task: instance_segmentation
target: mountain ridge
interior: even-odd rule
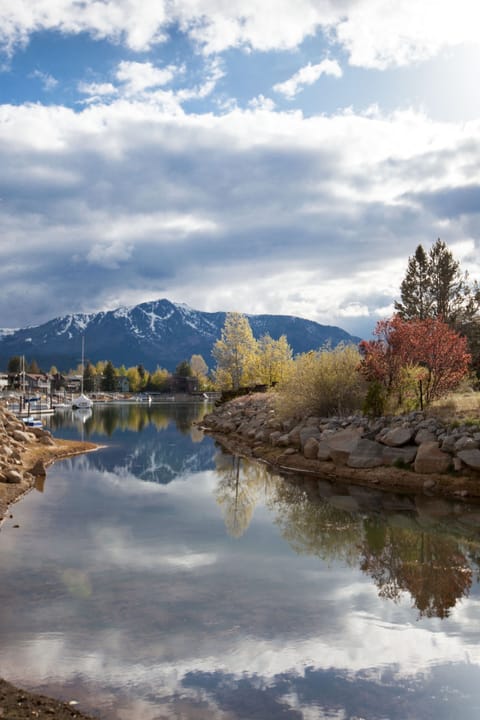
[[[111,360],[115,366],[143,364],[150,371],[159,366],[171,371],[183,360],[188,359],[194,354],[202,355],[207,365],[212,365],[211,351],[216,340],[220,338],[227,311],[207,312],[196,310],[183,303],[174,303],[164,298],[131,306],[121,306],[113,310],[94,313],[72,313],[57,317],[39,325],[24,328],[0,330],[0,367],[6,368],[9,358],[15,355],[25,355],[28,363],[34,359],[45,370],[54,365],[63,371],[77,366],[81,359],[81,337],[86,337],[85,359],[93,363],[103,360]],[[317,349],[328,342],[334,347],[341,342],[358,343],[360,339],[335,326],[324,325],[295,316],[263,314],[259,315],[245,314],[257,339],[268,332],[275,339],[285,334],[294,354]]]

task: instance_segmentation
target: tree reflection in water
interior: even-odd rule
[[[472,581],[472,569],[467,558],[467,550],[454,538],[421,530],[415,531],[383,525],[374,520],[366,520],[365,525],[365,533],[360,566],[363,571],[371,576],[379,588],[381,597],[398,600],[405,591],[409,592],[420,616],[446,618],[459,599],[468,596]]]
[[[452,522],[449,526],[432,523],[428,529],[412,509],[399,514],[378,508],[375,512],[344,510],[320,495],[316,481],[298,479],[294,481],[277,477],[271,474],[264,465],[219,453],[216,459],[216,468],[221,477],[216,489],[216,499],[222,510],[227,530],[231,536],[238,538],[246,531],[251,521],[256,505],[263,495],[267,506],[273,513],[281,533],[296,553],[317,556],[325,561],[341,560],[349,565],[358,567],[374,581],[379,590],[380,597],[397,602],[408,592],[420,617],[446,618],[457,602],[469,595],[474,572],[479,572],[480,542],[476,529],[469,534],[460,524]],[[344,487],[336,497],[348,506],[351,499]]]
[[[104,435],[111,437],[116,430],[140,432],[151,424],[158,430],[166,430],[171,423],[175,423],[176,428],[183,434],[190,434],[194,442],[198,442],[204,434],[194,425],[201,420],[208,408],[207,404],[193,402],[187,403],[153,404],[147,408],[143,404],[130,403],[121,403],[100,407],[100,412],[95,411],[83,422],[85,439],[95,435]],[[67,414],[63,415],[58,413],[51,418],[51,426],[53,430],[59,429],[63,426],[70,427],[72,418]]]
[[[216,500],[222,511],[227,532],[233,537],[240,538],[250,525],[255,507],[259,501],[261,495],[268,497],[279,480],[266,470],[265,466],[257,462],[250,462],[237,456],[228,455],[220,452],[215,459],[216,470],[220,477],[216,490]]]

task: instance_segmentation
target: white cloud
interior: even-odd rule
[[[122,61],[117,68],[116,75],[117,80],[124,84],[127,93],[133,95],[137,94],[145,90],[166,85],[172,81],[179,71],[178,67],[171,65],[162,68],[156,67],[149,62],[144,62]]]
[[[277,92],[282,94],[291,100],[305,86],[314,84],[322,75],[329,75],[338,78],[342,76],[342,70],[339,64],[336,60],[325,59],[318,64],[313,65],[309,63],[298,71],[288,80],[274,85],[273,89]]]
[[[346,14],[335,26],[337,38],[349,53],[351,64],[364,67],[379,68],[409,64],[435,56],[443,49],[462,44],[479,44],[477,29],[480,18],[480,8],[476,0],[459,0],[453,3],[448,0],[424,0],[416,3],[409,0],[398,0],[394,4],[388,0],[359,0],[353,3]]]
[[[297,48],[306,38],[322,30],[341,43],[350,55],[350,62],[355,65],[380,68],[411,63],[434,56],[444,49],[467,43],[479,45],[477,29],[480,16],[480,9],[476,0],[425,0],[415,3],[410,0],[348,0],[263,0],[232,0],[228,3],[218,0],[109,0],[78,3],[73,0],[38,0],[34,3],[15,2],[0,5],[0,44],[11,51],[19,43],[27,42],[31,34],[37,31],[55,29],[65,34],[89,32],[92,36],[126,44],[131,50],[144,51],[165,40],[173,24],[177,24],[205,54],[217,54],[235,46],[262,51]]]
[[[31,77],[38,78],[41,82],[43,87],[46,91],[50,91],[54,89],[58,84],[58,80],[50,74],[37,70],[35,70],[31,75]]]
[[[373,328],[379,308],[387,308],[397,293],[407,260],[419,242],[428,246],[439,235],[451,245],[469,240],[465,258],[474,258],[480,235],[473,210],[452,212],[446,235],[443,206],[445,195],[454,209],[460,201],[452,190],[480,186],[480,121],[462,124],[437,123],[411,110],[383,116],[377,109],[361,115],[353,113],[305,118],[298,112],[277,112],[262,102],[248,110],[233,109],[219,116],[181,113],[175,96],[161,89],[146,100],[120,100],[90,106],[81,111],[36,105],[0,107],[0,215],[3,231],[0,249],[0,275],[5,299],[0,308],[16,327],[51,318],[57,313],[56,298],[61,297],[66,311],[99,309],[113,298],[149,299],[166,296],[204,310],[237,309],[242,311],[295,314],[351,328],[366,307]],[[28,286],[30,306],[19,300]],[[87,272],[77,274],[83,262]]]
[[[80,82],[78,85],[78,90],[83,94],[94,96],[98,98],[105,96],[114,95],[118,92],[117,88],[111,83],[107,82],[101,83],[90,83]]]

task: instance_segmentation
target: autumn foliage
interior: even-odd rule
[[[362,355],[360,370],[366,379],[381,384],[389,395],[396,394],[401,405],[404,393],[415,394],[418,406],[422,409],[434,400],[443,396],[456,387],[468,371],[471,357],[468,351],[467,340],[438,318],[428,318],[420,320],[404,320],[396,314],[391,319],[379,321],[374,332],[376,339],[371,341],[363,341],[359,344]]]

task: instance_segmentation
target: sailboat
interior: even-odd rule
[[[82,352],[81,375],[81,380],[80,395],[72,400],[72,409],[89,409],[93,407],[93,402],[88,396],[84,394],[84,390],[83,386],[84,380],[84,336],[82,336]]]

